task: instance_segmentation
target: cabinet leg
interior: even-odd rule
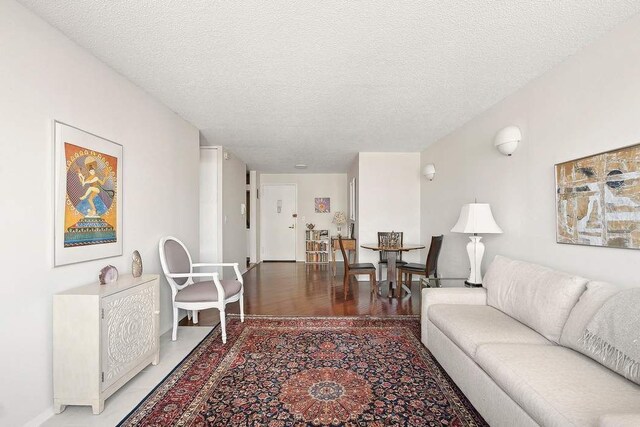
[[[154,358],[152,362],[152,365],[158,365],[159,361],[159,351],[157,351]]]
[[[66,408],[66,405],[65,405],[54,399],[54,412],[55,414],[59,414],[63,412]]]
[[[104,399],[96,399],[98,400],[94,400],[91,406],[92,406],[92,411],[94,415],[97,415],[104,411]]]

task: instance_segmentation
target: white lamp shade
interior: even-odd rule
[[[434,177],[436,172],[434,164],[426,164],[423,168],[422,172],[425,177],[430,180],[433,180]]]
[[[491,209],[489,204],[479,203],[473,203],[471,204],[467,204],[462,207],[458,221],[451,230],[452,232],[461,233],[474,234],[479,233],[483,234],[488,233],[498,234],[503,232],[494,220]]]
[[[516,126],[508,126],[499,131],[496,136],[494,140],[494,144],[497,149],[503,154],[509,156],[515,152],[517,148],[518,144],[522,140],[522,135],[520,129]]]
[[[341,211],[339,211],[334,214],[333,222],[332,220],[332,222],[338,225],[343,225],[347,223],[347,221],[345,213]]]

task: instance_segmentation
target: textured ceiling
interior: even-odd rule
[[[308,163],[308,172],[343,172],[358,151],[420,151],[576,51],[617,24],[640,11],[639,0],[490,1],[468,0],[390,2],[386,0],[363,1],[327,0],[280,1],[141,0],[19,0],[29,8],[199,128],[209,144],[226,146],[254,169],[272,172],[294,172],[295,163]]]

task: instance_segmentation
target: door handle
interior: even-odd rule
[[[292,225],[287,228],[294,229],[295,227],[295,225]]]

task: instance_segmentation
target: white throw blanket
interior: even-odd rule
[[[640,288],[632,288],[620,292],[609,298],[596,313],[587,326],[582,338],[582,342],[586,354],[635,383],[640,384]]]

